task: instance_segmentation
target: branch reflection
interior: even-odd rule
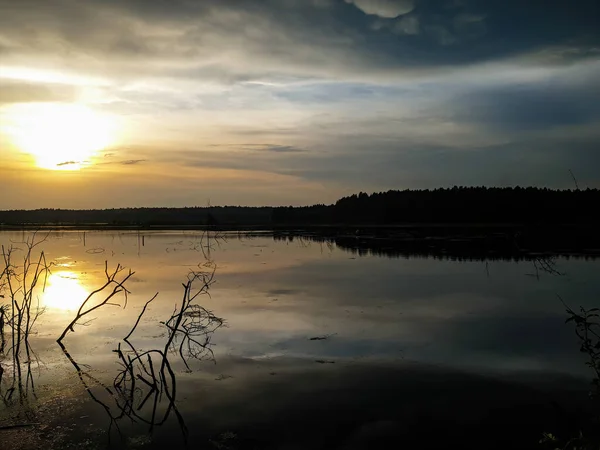
[[[63,352],[74,368],[84,388],[92,400],[100,405],[109,418],[108,435],[110,439],[114,429],[123,438],[120,423],[124,418],[134,423],[147,425],[150,435],[158,427],[166,423],[171,416],[175,417],[185,442],[187,442],[188,430],[184,419],[177,406],[177,377],[173,365],[173,358],[181,360],[187,371],[191,371],[190,360],[215,360],[211,345],[212,336],[216,330],[224,325],[224,321],[197,303],[200,296],[209,295],[209,289],[214,280],[214,269],[210,272],[190,272],[183,286],[184,290],[182,297],[167,320],[159,323],[166,328],[165,339],[159,348],[140,351],[132,341],[137,328],[151,304],[157,298],[158,293],[146,302],[130,332],[124,337],[115,350],[120,369],[112,381],[112,386],[107,386],[91,374],[89,369],[82,366],[69,352],[60,339],[58,343]]]

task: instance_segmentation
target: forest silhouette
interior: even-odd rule
[[[593,224],[599,222],[594,207],[600,203],[600,189],[556,190],[532,187],[522,188],[454,187],[429,190],[394,190],[370,194],[363,192],[342,198],[330,205],[320,204],[309,206],[267,207],[219,206],[172,208],[132,208],[79,210],[57,209],[15,210],[0,211],[0,225],[73,225],[104,226],[184,226],[196,227],[208,226],[225,228],[330,225],[373,226],[411,224]]]

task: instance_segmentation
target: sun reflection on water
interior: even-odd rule
[[[58,310],[69,311],[78,309],[89,293],[81,284],[78,274],[70,271],[63,271],[50,274],[48,279],[48,283],[42,297],[44,306]]]

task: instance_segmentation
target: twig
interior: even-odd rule
[[[57,340],[60,343],[69,331],[74,332],[74,326],[78,323],[81,318],[106,305],[117,305],[109,302],[113,297],[121,293],[124,293],[124,308],[127,303],[127,296],[129,292],[124,285],[134,273],[130,270],[124,278],[120,281],[115,278],[125,269],[118,263],[115,269],[112,273],[108,273],[108,263],[105,261],[105,271],[106,281],[104,285],[97,289],[91,292],[81,305],[74,318],[68,326],[64,330]],[[89,301],[95,296],[111,286],[114,285],[113,290],[107,295],[105,299],[96,305],[85,309]]]
[[[127,342],[129,338],[133,333],[137,327],[142,317],[145,313],[147,308],[152,301],[157,297],[159,293],[157,292],[151,299],[146,302],[134,325],[128,334],[125,338],[122,339]]]
[[[571,174],[571,178],[572,177],[576,187],[577,192],[578,191],[580,190],[577,180],[574,175],[571,169],[569,169],[569,173]]]
[[[18,424],[6,426],[0,426],[0,431],[7,430],[15,429],[20,428],[30,427],[40,425],[40,423],[25,423],[23,424]]]

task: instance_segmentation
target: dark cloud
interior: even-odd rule
[[[569,80],[543,80],[535,83],[494,86],[481,89],[476,88],[463,95],[453,99],[456,118],[489,126],[508,131],[539,129],[546,129],[558,126],[588,124],[600,120],[600,82],[596,79],[584,85],[578,85]]]
[[[283,289],[270,289],[265,292],[269,296],[288,296],[297,295],[301,293],[302,293],[302,291],[298,289],[285,289],[281,288]]]
[[[153,159],[158,162],[169,162],[187,167],[192,167],[257,171],[286,175],[290,174],[280,166],[282,161],[286,167],[290,159],[295,157],[297,152],[281,152],[257,151],[251,146],[219,146],[230,149],[217,152],[213,151],[192,150],[176,151],[168,152],[168,156],[158,156]],[[263,147],[263,144],[258,144],[257,147]]]
[[[600,126],[593,124],[567,131],[540,126],[536,123],[509,128],[491,116],[460,118],[467,122],[462,132],[449,137],[443,129],[447,122],[447,115],[457,114],[451,109],[438,117],[425,115],[409,121],[385,116],[364,121],[348,120],[341,123],[323,124],[324,130],[316,131],[312,124],[289,132],[287,139],[300,144],[291,146],[308,149],[303,153],[263,151],[265,144],[220,146],[218,151],[194,150],[165,152],[165,157],[152,159],[192,167],[215,168],[258,171],[297,177],[334,186],[343,186],[347,193],[360,190],[378,191],[393,188],[426,188],[459,185],[484,185],[515,186],[538,185],[559,188],[572,188],[571,168],[583,187],[600,187],[596,167],[600,166],[600,154],[597,150],[600,139]],[[311,133],[318,144],[303,142],[303,135]],[[450,129],[461,127],[460,123],[450,122]],[[330,199],[315,199],[322,202]]]
[[[147,159],[112,159],[115,157],[115,153],[112,153],[104,153],[103,156],[106,161],[96,162],[95,165],[124,165],[128,166],[141,164],[147,161]]]
[[[374,15],[384,18],[394,18],[411,12],[415,6],[415,2],[412,0],[344,0],[348,3],[354,4],[358,8],[364,12],[365,14]]]
[[[91,68],[96,63],[88,57],[102,57],[118,71],[138,69],[133,64],[138,60],[175,62],[184,73],[213,74],[236,80],[262,78],[280,73],[303,76],[364,78],[368,75],[403,73],[413,70],[424,71],[528,55],[560,64],[598,56],[600,40],[597,24],[600,17],[596,1],[581,0],[575,5],[568,1],[526,2],[519,0],[464,1],[449,8],[450,2],[431,0],[342,0],[327,2],[270,1],[220,1],[192,2],[181,0],[166,2],[159,0],[117,2],[90,0],[83,1],[65,0],[50,3],[40,0],[26,0],[22,2],[2,0],[0,26],[5,57],[15,54],[45,54],[52,50],[58,55],[70,56],[70,64],[86,63]],[[169,66],[154,64],[146,67],[148,73],[170,72]]]
[[[596,169],[600,164],[600,155],[597,151],[598,137],[553,139],[550,135],[547,139],[524,138],[508,143],[460,149],[455,146],[410,143],[400,140],[374,145],[367,136],[345,147],[346,153],[334,152],[330,155],[319,154],[296,161],[293,167],[263,166],[268,169],[317,181],[325,181],[348,187],[348,192],[363,190],[381,191],[391,188],[428,188],[441,186],[468,185],[526,186],[537,185],[558,188],[573,188],[573,183],[568,170],[574,171],[582,187],[600,187]]]
[[[249,147],[253,150],[266,152],[277,153],[300,153],[305,152],[305,150],[291,145],[278,145],[258,144],[251,147]]]

